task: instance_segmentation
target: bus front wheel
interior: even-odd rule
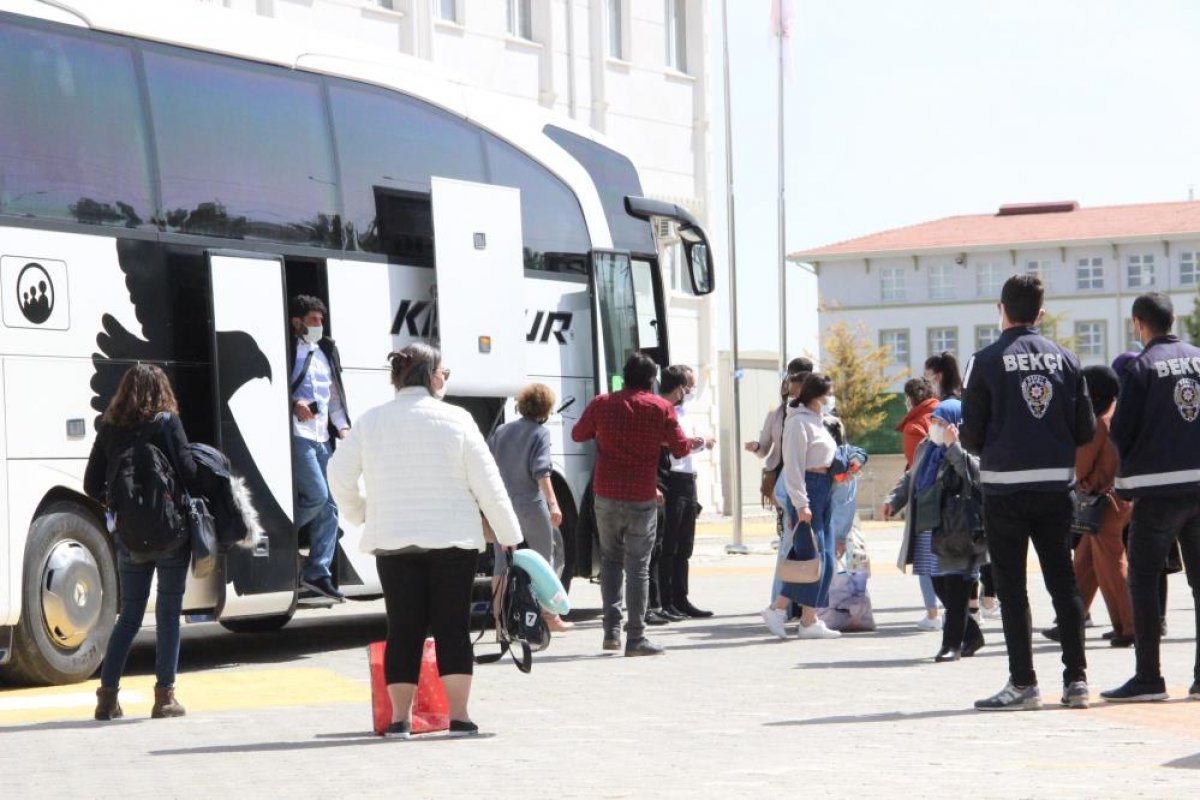
[[[12,662],[0,669],[0,677],[15,683],[50,685],[83,681],[92,675],[100,664],[117,615],[119,594],[118,579],[113,550],[98,519],[85,508],[74,503],[55,503],[35,519],[31,525],[25,550],[21,616],[14,633]]]

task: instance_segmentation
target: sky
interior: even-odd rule
[[[1003,203],[1074,199],[1084,206],[1185,200],[1193,183],[1200,198],[1200,103],[1196,103],[1200,4],[1194,0],[905,0],[795,0],[785,85],[786,243],[789,252],[952,215],[994,212]],[[770,26],[770,0],[728,0],[729,17],[740,350],[778,350],[776,58]],[[710,227],[723,265],[727,237],[721,0],[711,0],[709,54],[713,142]],[[788,351],[816,350],[816,282],[799,267],[789,267]],[[721,348],[728,348],[728,276],[720,274]]]

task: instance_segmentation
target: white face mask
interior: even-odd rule
[[[933,424],[929,431],[928,437],[931,442],[938,446],[945,446],[945,430],[941,425]]]
[[[836,401],[834,396],[828,393],[822,400],[822,405],[821,407],[822,413],[829,414],[834,410]]]
[[[317,326],[306,326],[305,331],[302,337],[305,341],[311,344],[317,344],[323,337],[323,326],[319,325]]]

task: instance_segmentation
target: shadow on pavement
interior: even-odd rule
[[[1171,768],[1200,770],[1200,753],[1199,753],[1164,763],[1163,766]]]
[[[210,755],[237,753],[299,751],[386,744],[394,746],[409,746],[419,743],[444,742],[464,742],[494,738],[497,734],[485,732],[472,736],[452,736],[446,733],[419,734],[408,740],[392,740],[377,736],[370,732],[357,733],[330,734],[318,735],[314,741],[268,742],[169,749],[148,751],[151,756]]]
[[[64,730],[85,730],[102,728],[107,729],[120,726],[144,723],[148,718],[123,718],[109,721],[98,721],[90,719],[82,720],[64,720],[8,726],[0,725],[0,734],[5,734],[25,732]],[[83,713],[91,714],[91,711],[84,711]]]
[[[903,722],[926,719],[938,719],[987,713],[972,709],[956,708],[958,709],[943,709],[912,713],[898,712],[888,712],[872,714],[821,717],[809,719],[776,721],[764,723],[764,727],[780,727],[814,725],[845,724],[893,722]]]

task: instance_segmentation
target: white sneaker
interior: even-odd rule
[[[787,639],[787,633],[785,628],[785,624],[787,620],[787,614],[786,610],[769,606],[760,613],[766,626],[771,633],[781,639]]]
[[[993,620],[998,620],[1002,618],[1000,603],[997,603],[991,607],[983,607],[981,613],[984,619]]]
[[[805,626],[802,622],[798,627],[797,637],[801,639],[835,639],[841,637],[841,632],[828,628],[822,620],[819,619],[811,625]]]
[[[940,631],[943,626],[942,618],[939,616],[934,618],[930,618],[926,616],[919,620],[916,626],[923,631]]]

